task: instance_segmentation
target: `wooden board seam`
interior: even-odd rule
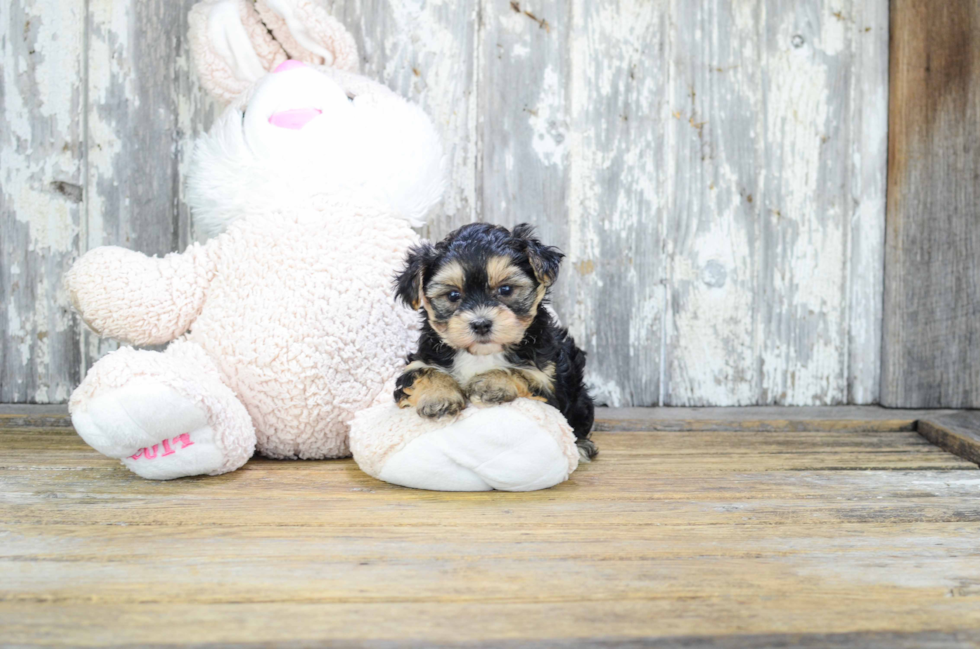
[[[931,443],[951,453],[976,464],[980,465],[980,426],[976,425],[980,420],[980,415],[965,411],[956,415],[919,420],[916,429],[919,434]]]

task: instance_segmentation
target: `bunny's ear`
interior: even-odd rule
[[[255,8],[266,25],[291,58],[315,65],[326,65],[342,71],[358,72],[358,53],[355,40],[342,24],[330,15],[318,0],[256,0]]]
[[[227,103],[248,89],[253,83],[287,58],[281,46],[271,36],[254,9],[250,0],[205,0],[193,6],[189,14],[189,41],[202,86],[218,99]]]

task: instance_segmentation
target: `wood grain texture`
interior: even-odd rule
[[[760,407],[660,408],[616,408],[600,407],[596,409],[597,431],[720,431],[737,430],[798,431],[911,431],[917,429],[918,422],[924,419],[934,420],[949,415],[961,415],[959,410],[904,410],[870,406],[825,406],[788,408],[777,406]],[[43,426],[60,427],[71,425],[66,405],[36,405],[0,404],[0,427],[23,426],[27,420],[44,421]]]
[[[841,129],[847,133],[848,151],[852,164],[845,179],[844,213],[849,215],[847,265],[848,300],[847,341],[848,349],[847,402],[858,404],[877,403],[880,395],[881,377],[884,268],[884,241],[887,174],[888,131],[889,63],[889,4],[884,2],[853,2],[851,6],[849,29],[851,37],[850,81],[847,122]],[[913,404],[899,404],[907,408]]]
[[[91,0],[88,4],[88,96],[86,138],[87,164],[85,218],[80,252],[102,245],[117,245],[155,256],[184,248],[194,238],[189,211],[183,200],[183,177],[188,167],[194,137],[209,126],[216,108],[198,86],[187,43],[187,13],[194,0],[150,0]],[[85,369],[104,354],[118,347],[116,342],[98,337],[86,329],[80,341]]]
[[[329,643],[333,646],[526,646],[601,646],[642,641],[642,646],[832,646],[861,641],[868,646],[961,646],[980,630],[978,554],[980,472],[975,466],[937,448],[910,431],[597,433],[603,455],[556,489],[531,493],[440,493],[409,490],[381,483],[360,472],[350,461],[286,462],[258,460],[227,476],[160,482],[140,480],[117,463],[88,449],[70,429],[45,426],[0,424],[0,635],[6,643],[34,645]]]
[[[883,8],[863,9],[864,2],[773,1],[749,3],[707,2],[677,4],[671,93],[672,141],[676,163],[668,185],[671,203],[667,228],[669,307],[664,403],[673,405],[748,404],[786,405],[864,403],[874,401],[878,358],[875,339],[880,320],[880,270],[876,270],[881,241],[872,239],[881,226],[885,120],[884,81],[887,35]],[[869,222],[859,241],[852,241],[852,222]],[[860,339],[852,353],[848,343],[852,330]]]
[[[431,236],[434,231],[442,236],[458,223],[467,223],[476,219],[479,199],[477,195],[478,139],[477,71],[480,4],[474,1],[458,2],[393,2],[386,0],[330,0],[323,3],[354,35],[361,53],[361,73],[382,82],[402,96],[423,107],[435,123],[444,141],[448,170],[448,188],[441,207],[432,214],[423,234]]]
[[[980,464],[980,413],[963,411],[955,413],[931,416],[927,417],[918,423],[917,430],[922,436],[938,446],[952,453],[969,461]]]
[[[891,80],[885,304],[881,403],[914,407],[980,407],[980,264],[980,57],[976,45],[980,36],[980,6],[969,0],[955,0],[938,4],[917,0],[898,0],[892,3]]]
[[[570,72],[568,46],[570,26],[570,4],[561,0],[537,0],[523,3],[506,0],[487,0],[482,3],[479,70],[481,131],[481,220],[509,226],[522,222],[535,223],[543,239],[567,251],[569,243],[567,194],[568,172],[569,99],[567,86]]]
[[[853,430],[906,431],[915,430],[918,421],[927,418],[957,413],[952,410],[906,410],[890,409],[874,406],[829,406],[788,408],[779,406],[737,408],[725,407],[693,408],[598,408],[596,412],[597,428],[601,430],[626,430],[645,431],[668,430],[680,431],[691,430],[768,430],[781,431],[804,430]]]
[[[478,171],[483,219],[508,224],[529,220],[569,255],[554,297],[558,312],[591,356],[589,379],[599,400],[610,405],[694,405],[874,403],[879,391],[887,99],[887,2],[807,2],[693,3],[665,2],[572,3],[486,2],[479,36],[482,168]]]
[[[556,293],[558,309],[580,344],[589,351],[589,377],[595,396],[604,404],[647,404],[662,403],[664,311],[666,300],[664,223],[667,206],[663,190],[669,153],[663,133],[667,109],[669,19],[663,3],[630,1],[618,3],[573,1],[570,40],[571,129],[569,133],[568,256]]]
[[[0,402],[44,403],[65,401],[80,377],[77,327],[68,310],[61,278],[76,257],[78,234],[83,215],[84,126],[82,116],[84,97],[84,4],[54,0],[39,0],[4,3],[0,8],[0,217]]]
[[[873,403],[879,392],[888,0],[755,0],[740,3],[627,0],[595,3],[578,0],[467,0],[453,3],[392,0],[322,0],[353,32],[362,52],[362,70],[427,109],[446,141],[450,173],[448,196],[422,233],[435,239],[471,220],[537,223],[543,238],[568,254],[554,297],[559,314],[590,355],[589,380],[599,401],[615,406]],[[33,252],[45,270],[34,272],[4,322],[5,366],[10,387],[0,401],[63,401],[86,367],[116,345],[78,332],[53,281],[75,255],[97,245],[120,244],[156,255],[181,248],[197,236],[182,199],[190,142],[214,117],[215,108],[196,86],[185,43],[188,0],[90,0],[70,79],[87,100],[79,122],[74,172],[82,197],[71,218],[78,236],[62,253]],[[33,343],[41,312],[65,333]],[[3,228],[23,230],[25,207],[5,210]],[[0,280],[27,267],[6,251]],[[54,165],[59,153],[34,147],[35,165]],[[11,21],[33,3],[17,0],[3,29],[14,35]],[[53,376],[54,388],[41,390],[37,373]],[[24,247],[5,235],[4,250]]]

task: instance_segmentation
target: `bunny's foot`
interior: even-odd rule
[[[71,406],[72,422],[79,435],[91,446],[105,455],[121,459],[124,465],[136,474],[148,479],[169,479],[195,475],[215,475],[238,469],[253,454],[255,443],[254,429],[245,408],[221,381],[213,364],[200,348],[189,342],[173,343],[164,353],[124,348],[110,354],[95,364],[80,387],[72,395]]]

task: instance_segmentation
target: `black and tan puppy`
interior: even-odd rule
[[[509,402],[521,396],[544,401],[560,410],[573,428],[581,455],[590,459],[598,453],[590,437],[594,416],[594,405],[583,382],[585,353],[574,344],[566,329],[559,328],[543,305],[556,278],[563,254],[555,248],[541,244],[529,224],[516,225],[513,230],[487,224],[472,224],[460,228],[435,245],[424,243],[409,251],[404,271],[395,279],[397,296],[414,309],[423,308],[423,323],[418,350],[410,355],[394,396],[400,407],[414,407],[420,415],[433,418],[459,413],[469,401],[488,404]]]

